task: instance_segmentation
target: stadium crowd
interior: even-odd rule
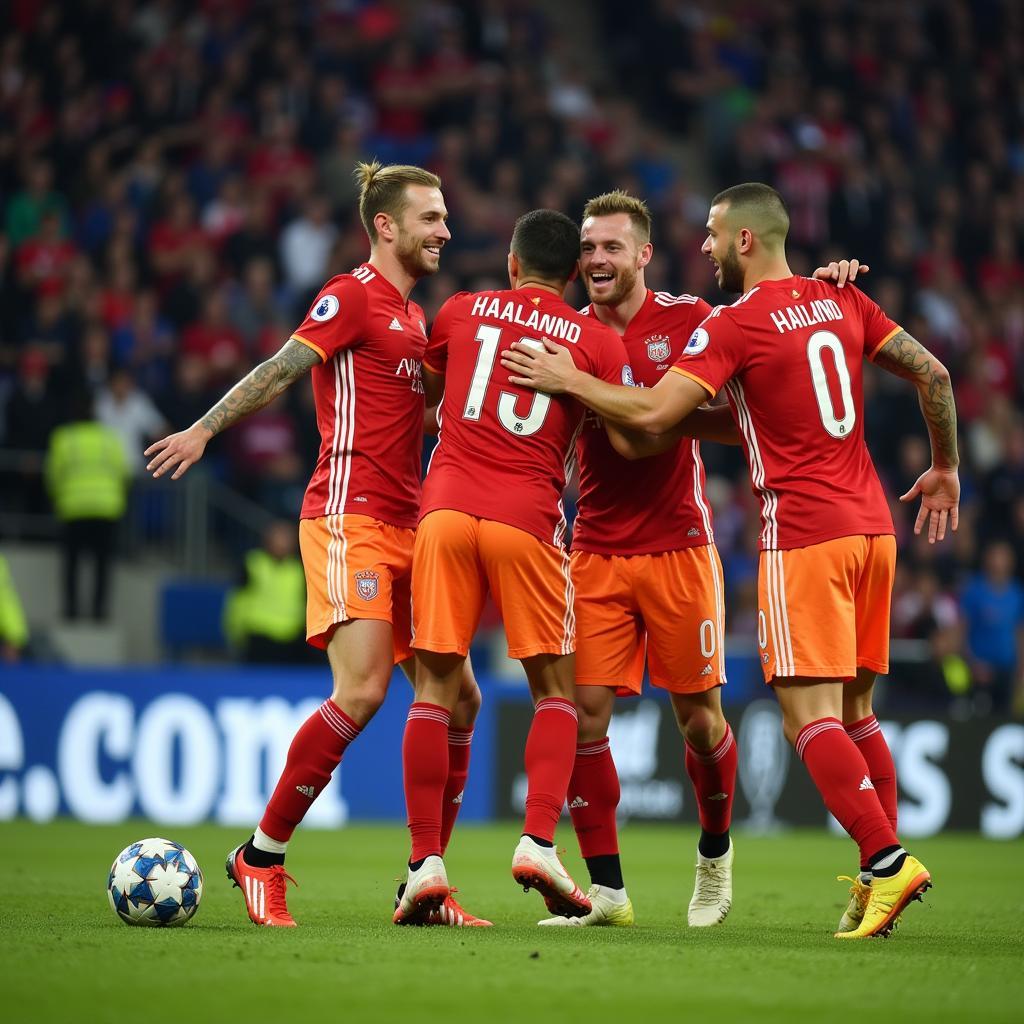
[[[358,265],[367,255],[351,168],[362,158],[422,164],[441,176],[453,234],[437,273],[415,295],[430,317],[451,292],[503,284],[508,241],[515,218],[530,207],[552,207],[578,217],[586,198],[614,187],[645,197],[656,217],[651,287],[722,301],[700,247],[710,194],[738,181],[765,180],[785,194],[792,213],[790,253],[798,274],[836,256],[857,256],[872,267],[863,285],[884,309],[945,362],[953,374],[960,419],[964,502],[956,543],[934,548],[911,535],[912,511],[892,501],[902,559],[894,601],[893,636],[929,643],[933,658],[906,676],[922,699],[972,701],[978,710],[1010,708],[1024,671],[1024,395],[1024,9],[1012,0],[695,2],[636,0],[623,32],[621,3],[574,4],[580,31],[556,22],[539,0],[263,3],[258,0],[80,0],[72,5],[13,0],[0,27],[0,423],[4,505],[13,512],[47,512],[40,455],[84,388],[95,401],[98,417],[119,432],[136,472],[147,440],[191,423],[242,373],[286,340],[324,279]],[[237,426],[212,452],[218,473],[275,515],[294,518],[318,445],[310,388],[302,386]],[[757,513],[740,453],[706,444],[703,451],[729,593],[730,633],[754,635]],[[906,401],[890,401],[899,380],[870,374],[866,408],[870,448],[890,496],[900,494],[928,464],[927,438]]]

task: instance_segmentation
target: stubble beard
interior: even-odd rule
[[[631,268],[617,272],[615,284],[611,292],[607,293],[603,296],[594,297],[588,288],[588,296],[593,304],[604,306],[616,306],[622,303],[635,287],[638,275],[635,269]]]

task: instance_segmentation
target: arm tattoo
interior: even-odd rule
[[[215,435],[246,415],[267,405],[290,385],[296,379],[321,361],[319,355],[306,345],[290,339],[276,354],[257,366],[231,389],[199,422]]]
[[[948,373],[938,360],[906,331],[900,331],[882,347],[875,357],[876,364],[888,371],[914,383],[918,391],[920,406],[928,427],[933,453],[933,461],[948,467],[958,466],[956,408]]]

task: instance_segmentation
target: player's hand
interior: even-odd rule
[[[849,260],[834,261],[824,267],[818,267],[812,275],[813,279],[829,281],[835,284],[837,288],[842,289],[846,283],[854,283],[859,273],[868,273],[870,269],[869,265],[860,263],[856,258]]]
[[[146,468],[154,478],[158,478],[173,469],[172,480],[176,480],[201,458],[212,435],[208,429],[197,423],[186,430],[168,436],[150,445],[144,452],[145,457],[153,456]]]
[[[911,489],[900,497],[900,502],[911,502],[920,494],[921,504],[914,526],[914,534],[919,535],[927,522],[929,544],[945,538],[947,520],[952,531],[957,531],[960,488],[957,470],[931,467],[920,476]]]
[[[502,365],[514,374],[508,378],[511,383],[532,388],[550,394],[558,394],[568,391],[573,377],[578,371],[567,347],[557,344],[546,337],[541,339],[540,343],[527,339],[515,343],[511,349],[503,350],[501,354]]]

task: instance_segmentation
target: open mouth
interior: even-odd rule
[[[424,249],[435,256],[439,256],[442,244],[428,244],[424,245]]]
[[[592,273],[590,276],[590,282],[596,289],[611,284],[615,279],[614,275],[610,273]]]

